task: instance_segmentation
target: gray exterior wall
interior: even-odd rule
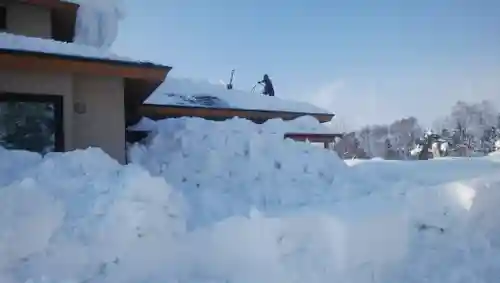
[[[5,1],[0,0],[0,5],[7,7],[7,15],[6,24],[7,28],[6,32],[19,35],[42,38],[52,38],[51,15],[51,10],[41,7],[29,5],[13,3],[6,4]]]

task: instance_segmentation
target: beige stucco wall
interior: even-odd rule
[[[124,86],[122,78],[114,77],[102,77],[82,75],[75,75],[73,80],[74,102],[85,104],[86,111],[82,114],[74,113],[73,123],[74,127],[74,144],[76,148],[86,148],[92,146],[98,146],[118,161],[124,163],[126,159],[124,94]]]
[[[65,150],[82,149],[90,147],[99,147],[121,163],[125,163],[126,158],[124,98],[124,92],[123,79],[115,77],[105,77],[64,74],[55,74],[20,72],[0,69],[0,92],[6,92],[28,94],[38,94],[59,95],[63,96],[64,106],[63,115]],[[84,113],[75,113],[74,108],[74,103],[81,103],[86,108]]]
[[[45,8],[36,6],[21,4],[15,4],[10,1],[10,3],[5,5],[7,8],[7,32],[20,35],[43,38],[51,38],[52,33],[51,24],[51,11]],[[0,2],[6,2],[1,0],[0,0]]]

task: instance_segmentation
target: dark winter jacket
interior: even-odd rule
[[[273,96],[275,95],[274,90],[274,88],[272,82],[267,74],[264,76],[263,80],[258,83],[264,83],[264,89],[263,94],[266,95]]]

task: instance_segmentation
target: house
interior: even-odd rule
[[[73,44],[79,5],[61,0],[0,0],[0,145],[12,149],[23,149],[44,153],[52,151],[67,151],[92,147],[99,147],[121,163],[127,163],[127,142],[139,140],[144,134],[126,130],[146,116],[154,120],[177,117],[199,117],[212,120],[223,120],[235,117],[245,118],[260,123],[275,118],[290,120],[307,115],[312,116],[322,123],[333,119],[333,114],[274,110],[244,109],[240,107],[202,107],[195,105],[167,105],[143,104],[146,100],[165,80],[172,67],[142,62],[106,53],[93,47]],[[308,140],[315,139],[322,143],[333,138],[329,136],[310,136]],[[302,140],[306,132],[301,135],[284,137]]]
[[[0,107],[17,103],[18,107],[29,105],[44,105],[42,108],[50,112],[50,151],[65,151],[90,147],[99,147],[121,163],[126,163],[126,127],[138,120],[139,107],[145,100],[165,79],[172,67],[134,61],[100,53],[93,49],[71,43],[73,38],[78,5],[58,0],[0,0]],[[24,121],[42,119],[48,115],[36,111],[16,119]],[[7,121],[5,108],[0,114],[0,121]],[[16,142],[23,145],[23,137],[18,135]],[[3,125],[4,133],[13,125]],[[26,149],[21,146],[13,146],[13,148]]]

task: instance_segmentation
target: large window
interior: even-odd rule
[[[50,152],[64,150],[62,106],[62,97],[58,96],[40,95],[28,95],[0,93],[0,146],[9,149],[16,149],[32,151],[44,154]]]
[[[6,30],[7,26],[7,12],[6,7],[2,6],[0,6],[0,31],[2,31]]]

